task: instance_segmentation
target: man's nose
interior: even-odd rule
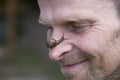
[[[57,61],[61,60],[64,56],[64,55],[69,53],[72,49],[72,45],[68,43],[66,43],[65,41],[61,43],[54,48],[49,50],[49,55],[50,59]]]
[[[52,35],[48,38],[51,39],[51,38],[55,39],[57,41],[61,40],[60,39],[63,41],[59,41],[61,42],[52,48],[50,49],[49,50],[49,55],[50,59],[57,61],[61,59],[64,55],[65,54],[69,53],[72,49],[72,45],[71,45],[69,41],[68,43],[69,39],[68,41],[66,34],[63,29],[59,28],[54,28]],[[62,40],[63,36],[64,38],[64,40]]]

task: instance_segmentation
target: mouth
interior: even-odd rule
[[[86,59],[75,63],[62,65],[62,69],[65,70],[72,70],[77,68],[81,66],[88,62],[88,59]],[[85,66],[83,66],[83,67],[84,67]]]

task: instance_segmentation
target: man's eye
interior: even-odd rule
[[[89,29],[92,25],[88,23],[76,23],[74,24],[75,23],[69,25],[69,30],[72,32],[76,33],[80,33],[85,31]]]

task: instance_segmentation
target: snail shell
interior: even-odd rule
[[[52,48],[56,46],[61,43],[64,39],[64,33],[60,40],[56,40],[52,38],[52,40],[51,38],[49,42],[47,42],[47,47],[51,49]]]

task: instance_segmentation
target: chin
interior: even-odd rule
[[[65,80],[105,80],[107,79],[103,79],[107,76],[106,72],[105,72],[102,70],[96,67],[95,64],[93,67],[93,63],[89,61],[84,61],[84,62],[73,65],[67,66],[61,66],[61,70],[65,78]]]

